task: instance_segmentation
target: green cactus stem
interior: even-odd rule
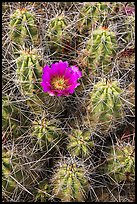
[[[19,192],[17,193],[21,192],[22,189],[28,192],[29,194],[29,190],[28,189],[32,187],[39,177],[35,171],[30,170],[30,166],[24,165],[23,164],[23,159],[19,157],[19,152],[18,154],[17,150],[7,150],[3,148],[2,153],[2,185],[3,193],[5,193],[8,197],[12,197],[14,191]]]
[[[64,46],[66,43],[66,42],[70,41],[70,36],[67,31],[67,29],[66,31],[68,24],[67,26],[67,22],[66,19],[64,15],[59,15],[61,16],[58,16],[52,19],[51,20],[49,23],[48,31],[46,35],[48,36],[50,41],[49,42],[50,46],[54,49],[58,50],[62,50]]]
[[[41,78],[42,70],[39,63],[39,57],[36,50],[34,49],[32,50],[28,51],[22,50],[24,51],[20,51],[20,55],[16,60],[17,67],[16,71],[17,81],[20,87],[21,93],[27,96],[32,96],[34,91],[38,91],[40,89],[40,85],[39,85]]]
[[[86,131],[82,131],[78,129],[74,130],[73,130],[71,134],[69,136],[69,142],[67,148],[70,151],[71,155],[75,156],[79,156],[86,157],[89,155],[90,155],[91,150],[94,145],[92,141],[90,139],[90,132]]]
[[[39,118],[37,119],[33,122],[32,127],[31,133],[36,139],[37,137],[36,144],[37,142],[39,149],[40,147],[40,150],[52,148],[51,147],[61,139],[60,128],[58,126],[58,121],[56,120],[51,120],[49,121],[44,118],[39,119]]]
[[[116,7],[116,3],[114,2],[96,2],[92,3],[87,1],[80,11],[79,18],[77,25],[77,28],[81,34],[85,34],[86,32],[91,33],[92,29],[95,29],[98,25],[102,24],[105,18],[109,17],[112,12],[113,14]]]
[[[26,99],[27,105],[35,112],[40,112],[44,109],[41,108],[42,100],[44,96],[44,94],[40,85],[42,73],[42,69],[40,66],[39,61],[39,57],[36,50],[34,49],[32,50],[26,50],[20,51],[20,55],[16,60],[17,67],[16,72],[17,86],[18,84],[20,92]]]
[[[87,115],[88,119],[89,120],[91,125],[95,124],[95,126],[99,126],[99,128],[103,131],[104,129],[104,131],[109,129],[113,123],[115,120],[115,122],[122,118],[124,114],[123,111],[122,105],[122,101],[120,97],[122,93],[122,91],[120,87],[119,86],[117,81],[111,81],[104,79],[102,79],[102,80],[95,84],[91,93],[90,92],[90,96]]]
[[[35,202],[46,202],[50,194],[48,194],[49,188],[47,180],[44,179],[44,181],[41,181],[38,186],[38,188],[36,188]]]
[[[10,38],[15,45],[24,46],[27,44],[25,43],[29,41],[33,44],[36,44],[34,43],[38,42],[38,28],[37,28],[34,15],[25,8],[21,8],[23,9],[18,9],[11,15],[10,20]]]
[[[9,138],[15,138],[21,136],[27,129],[27,125],[28,127],[29,122],[27,118],[24,113],[23,115],[22,112],[20,108],[16,106],[14,102],[12,101],[10,97],[6,95],[7,96],[3,96],[2,101],[2,129],[5,133],[6,131],[6,137]],[[23,125],[22,123],[23,120]]]
[[[114,32],[110,31],[110,29],[106,27],[102,27],[98,29],[93,31],[93,32],[90,39],[87,42],[85,50],[86,50],[87,54],[86,60],[87,68],[89,69],[89,73],[91,71],[93,75],[99,74],[99,73],[103,74],[102,73],[106,74],[107,73],[111,70],[112,66],[112,60],[116,53],[116,49],[117,45],[116,40],[116,36]]]
[[[134,179],[135,173],[135,157],[134,146],[133,146],[129,144],[125,145],[115,145],[115,146],[111,148],[110,154],[107,159],[107,167],[104,168],[107,168],[107,172],[111,178],[115,181],[119,183],[123,181],[130,180],[130,181]]]
[[[81,201],[85,201],[86,197],[86,193],[89,187],[87,178],[85,174],[85,169],[83,165],[78,165],[76,161],[74,160],[73,162],[71,158],[69,158],[65,161],[60,163],[60,166],[56,169],[55,174],[53,174],[52,182],[53,188],[52,194],[56,197],[60,199],[65,202],[68,201],[68,202],[77,201],[77,202]]]

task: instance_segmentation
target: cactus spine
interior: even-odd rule
[[[90,139],[90,132],[86,131],[82,131],[77,129],[78,130],[73,130],[71,134],[69,136],[69,142],[67,148],[70,151],[71,155],[75,156],[79,156],[86,157],[90,154],[91,149],[94,145],[92,141]]]
[[[120,96],[122,93],[122,91],[118,85],[118,82],[116,81],[107,81],[104,79],[103,79],[96,84],[95,84],[91,93],[90,94],[90,103],[88,106],[88,119],[92,121],[94,123],[99,125],[99,127],[103,130],[101,131],[106,130],[110,127],[112,122],[114,121],[118,121],[118,119],[122,118],[123,114],[122,107],[122,102],[120,98]],[[92,122],[91,125],[93,125]]]
[[[134,146],[133,146],[129,144],[125,145],[115,145],[115,146],[111,148],[110,155],[108,156],[107,163],[107,172],[112,178],[113,179],[119,183],[122,181],[134,179],[135,173],[135,157]]]
[[[26,8],[21,8],[23,9],[18,9],[11,15],[10,20],[10,37],[13,43],[22,46],[26,44],[24,43],[29,41],[34,44],[38,41],[38,30],[35,22],[35,18],[34,15],[29,12]]]
[[[116,46],[117,46],[115,33],[111,31],[107,28],[106,27],[102,27],[98,29],[93,31],[91,38],[87,41],[86,49],[85,49],[87,53],[86,62],[88,69],[92,71],[92,74],[96,74],[100,73],[100,71],[104,73],[104,74],[110,71],[111,67],[112,58],[115,56],[116,52]]]

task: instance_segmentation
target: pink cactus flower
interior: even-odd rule
[[[48,93],[51,96],[67,96],[74,93],[75,88],[81,84],[77,81],[77,80],[82,77],[82,72],[75,66],[69,67],[69,65],[67,61],[63,62],[64,61],[58,61],[60,62],[53,63],[50,68],[47,64],[43,69],[43,72],[41,85],[43,89],[43,91]]]

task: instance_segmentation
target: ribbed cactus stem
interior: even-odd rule
[[[111,128],[111,123],[112,123],[117,120],[122,118],[123,114],[122,101],[120,97],[121,97],[122,91],[120,87],[119,86],[117,81],[111,81],[104,79],[102,79],[102,80],[95,84],[91,93],[90,94],[90,103],[88,107],[88,119],[92,121],[91,124],[93,121],[100,126],[98,127],[102,129],[103,130],[107,130],[110,126]]]
[[[75,201],[84,201],[86,197],[86,193],[88,189],[88,181],[86,176],[85,175],[85,170],[84,166],[81,165],[81,166],[77,164],[77,163],[75,160],[71,161],[73,159],[69,158],[64,162],[61,162],[55,173],[56,174],[53,174],[52,182],[53,188],[52,194],[56,197],[62,199],[60,200],[66,202],[66,201],[70,202]]]
[[[25,8],[21,8],[23,9],[18,9],[11,15],[10,20],[10,37],[12,41],[15,45],[21,45],[21,46],[25,45],[25,42],[29,41],[34,44],[38,41],[38,30],[36,24],[34,15]]]
[[[129,144],[125,145],[115,145],[115,146],[111,148],[110,154],[107,159],[107,166],[104,168],[107,169],[107,172],[111,178],[119,183],[122,181],[130,180],[134,179],[135,173],[135,157],[134,146],[133,146]]]
[[[108,27],[104,26],[98,29],[93,31],[91,37],[87,42],[86,46],[87,56],[86,61],[87,59],[87,65],[88,69],[93,73],[91,74],[107,73],[111,70],[112,66],[111,67],[113,57],[115,56],[116,52],[117,43],[116,42],[116,36],[114,32],[110,31],[110,30]]]
[[[39,57],[36,50],[34,49],[32,50],[28,51],[20,51],[20,55],[16,60],[17,67],[16,71],[17,81],[19,85],[21,93],[22,94],[26,96],[32,96],[34,91],[38,92],[39,89],[40,91],[40,83],[39,85],[41,78],[42,70],[39,63]]]
[[[61,16],[58,16],[52,19],[51,20],[49,24],[47,35],[49,37],[50,41],[51,48],[52,47],[53,47],[57,49],[63,48],[65,42],[69,40],[70,40],[70,36],[68,32],[67,33],[66,29],[68,25],[66,19],[64,15],[59,15]]]
[[[53,145],[60,139],[61,139],[60,130],[58,127],[57,123],[59,123],[55,120],[49,121],[44,118],[40,118],[42,119],[37,119],[33,122],[32,127],[32,136],[36,136],[34,137],[37,138],[37,142],[35,143],[37,143],[39,148],[40,148],[40,150],[46,149],[46,148],[48,149]]]
[[[87,157],[90,153],[93,146],[94,146],[93,141],[91,141],[90,136],[90,132],[86,131],[82,131],[78,129],[74,130],[73,130],[69,136],[69,142],[67,148],[71,153],[74,156],[78,156]]]
[[[88,31],[88,33],[91,33],[93,28],[94,30],[98,25],[102,24],[105,18],[109,17],[110,14],[113,13],[116,6],[116,3],[114,2],[86,2],[85,4],[80,11],[79,18],[77,25],[79,32],[83,34]]]

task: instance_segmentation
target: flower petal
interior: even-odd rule
[[[49,73],[51,70],[51,68],[47,65],[43,68],[43,73],[46,74],[44,73]]]
[[[44,91],[45,92],[47,92],[52,89],[51,88],[50,84],[42,82],[40,84],[42,87]]]
[[[55,96],[55,93],[52,91],[48,91],[48,94],[51,96]]]
[[[75,84],[76,82],[77,84],[78,77],[79,76],[74,73],[68,80],[68,84],[71,85]]]
[[[47,72],[43,74],[42,77],[43,81],[46,82],[48,82],[46,81],[50,82],[51,76],[49,72]]]
[[[71,67],[73,71],[77,74],[78,78],[78,79],[82,77],[82,72],[77,68],[79,67],[73,66]]]
[[[66,61],[67,62],[60,61],[59,62],[58,66],[59,66],[58,70],[58,74],[61,76],[63,76],[64,75],[66,71],[68,66],[68,62]]]

